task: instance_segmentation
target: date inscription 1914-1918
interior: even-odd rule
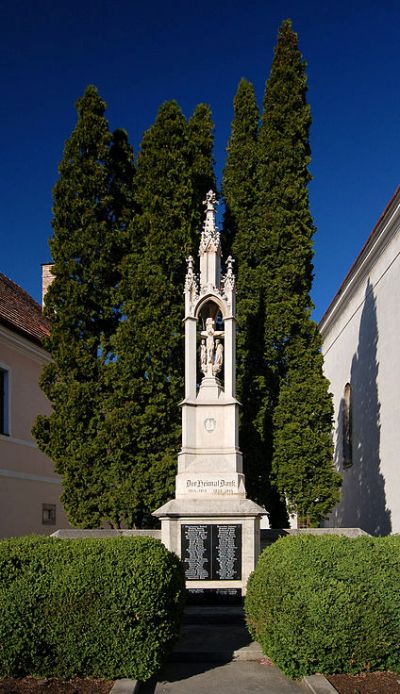
[[[184,561],[186,580],[241,580],[241,568],[242,530],[241,524],[192,524],[181,526],[181,556]]]

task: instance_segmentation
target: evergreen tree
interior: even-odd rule
[[[203,203],[206,193],[211,189],[216,190],[216,184],[214,171],[213,150],[213,134],[214,126],[211,111],[209,106],[205,104],[200,104],[196,106],[193,114],[188,122],[188,138],[190,162],[193,191],[193,205],[192,226],[195,236],[200,232],[204,219],[204,207]]]
[[[231,134],[227,150],[228,156],[223,178],[223,189],[226,207],[224,221],[224,244],[232,243],[232,253],[237,263],[237,382],[238,398],[242,405],[240,425],[240,446],[243,453],[247,492],[251,498],[271,509],[270,469],[271,453],[271,428],[267,419],[268,377],[267,366],[264,357],[265,298],[263,292],[263,257],[259,251],[260,241],[257,214],[259,193],[258,182],[258,148],[259,114],[253,86],[242,78],[234,100],[234,117]]]
[[[298,47],[297,35],[293,32],[290,20],[285,20],[280,29],[269,80],[266,87],[259,143],[259,223],[261,232],[259,250],[264,259],[263,288],[265,298],[264,355],[267,361],[270,393],[266,404],[273,427],[272,434],[274,453],[272,468],[279,491],[287,499],[290,508],[317,523],[337,501],[339,478],[333,467],[331,433],[333,411],[331,398],[327,391],[327,383],[322,374],[322,362],[315,325],[311,319],[312,239],[314,228],[310,211],[308,194],[310,151],[309,143],[310,109],[306,101],[307,81],[305,64]],[[315,435],[311,442],[308,432],[313,429]]]
[[[54,188],[53,226],[54,234],[50,241],[54,279],[46,297],[46,313],[51,321],[51,333],[46,345],[52,359],[42,374],[41,385],[53,408],[50,417],[40,416],[35,423],[34,434],[40,448],[54,461],[56,469],[63,477],[64,490],[62,500],[70,521],[77,526],[96,527],[105,520],[101,503],[109,493],[107,486],[111,484],[107,468],[107,451],[100,435],[105,415],[104,406],[107,393],[107,367],[112,358],[111,341],[120,319],[117,292],[120,275],[120,263],[125,247],[134,171],[132,151],[122,130],[111,135],[104,113],[106,106],[93,86],[89,86],[77,103],[78,118],[76,127],[65,146],[64,156],[59,168],[60,177]]]
[[[234,246],[232,250],[239,265],[245,264],[252,269],[258,265],[257,240],[257,230],[254,222],[258,195],[257,166],[258,158],[257,147],[259,124],[259,113],[253,86],[250,82],[242,78],[239,83],[234,100],[234,118],[232,122],[231,136],[227,148],[227,160],[223,175],[223,191],[225,202],[223,237],[223,251],[229,255],[234,238]],[[246,282],[238,296],[238,300],[242,298],[243,292],[248,290],[250,284]]]
[[[243,451],[248,494],[268,509],[272,526],[281,527],[287,523],[286,501],[291,512],[298,512],[303,520],[315,524],[328,512],[338,498],[339,479],[333,468],[331,435],[332,403],[327,381],[323,376],[319,336],[315,323],[311,320],[312,240],[314,229],[310,212],[308,194],[310,151],[309,142],[310,110],[306,100],[307,83],[305,66],[290,21],[285,21],[280,29],[270,76],[266,86],[260,129],[254,89],[242,79],[234,103],[234,116],[223,185],[226,207],[224,226],[225,237],[231,239],[233,256],[237,259],[238,289],[238,396],[243,404],[240,431],[240,444]]]
[[[125,507],[130,509],[129,523],[140,527],[152,523],[151,512],[173,496],[178,451],[180,447],[181,423],[179,403],[183,396],[184,350],[182,323],[182,295],[186,270],[185,257],[194,251],[199,214],[199,205],[209,187],[212,174],[212,124],[207,107],[199,107],[188,125],[176,102],[172,101],[162,106],[152,127],[145,133],[139,154],[136,181],[136,198],[139,211],[132,225],[132,251],[126,262],[124,280],[122,284],[123,309],[126,319],[121,323],[115,340],[117,360],[113,366],[115,374],[114,412],[109,421],[112,432],[111,456],[122,473],[118,496],[125,499]]]
[[[287,357],[288,367],[286,375],[281,384],[278,403],[274,413],[275,447],[273,464],[277,486],[282,496],[287,498],[289,512],[297,514],[300,525],[319,526],[321,519],[326,517],[340,498],[339,488],[341,481],[341,475],[333,469],[332,460],[333,455],[332,430],[332,398],[328,391],[329,383],[323,375],[323,358],[320,351],[321,341],[316,324],[307,326],[306,334],[298,335],[291,340]]]

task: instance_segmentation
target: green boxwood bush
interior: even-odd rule
[[[282,538],[263,552],[256,568],[249,580],[245,604],[246,620],[252,635],[261,645],[265,653],[289,676],[295,678],[316,673],[355,673],[360,671],[389,669],[400,673],[400,535],[382,538],[362,537],[354,539],[332,535],[320,536],[300,535]]]
[[[178,633],[183,608],[184,574],[180,560],[158,541],[148,537],[130,538],[61,540],[39,537],[26,537],[0,541],[0,676],[21,676],[28,675],[70,677],[78,675],[113,679],[127,677],[145,681],[157,671],[168,653]]]

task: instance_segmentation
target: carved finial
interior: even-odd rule
[[[233,263],[235,263],[235,260],[231,257],[233,256],[229,255],[226,261],[227,265],[227,269],[226,276],[232,276],[233,274]]]
[[[194,261],[193,256],[189,255],[187,259],[186,260],[187,266],[187,270],[188,274],[193,274],[194,268]]]
[[[226,271],[225,275],[223,279],[224,292],[225,296],[229,295],[233,291],[235,284],[235,276],[233,272],[233,265],[235,261],[230,255],[226,260]]]
[[[204,226],[202,232],[199,252],[202,253],[206,252],[210,250],[215,252],[220,249],[220,245],[219,232],[215,221],[216,213],[216,206],[218,203],[215,192],[211,190],[206,194],[206,198],[203,202],[206,208],[206,216]]]
[[[206,207],[206,211],[214,211],[215,213],[215,207],[218,203],[215,192],[214,192],[211,188],[206,195],[206,199],[202,202]]]
[[[186,259],[187,265],[187,271],[185,279],[185,292],[191,293],[191,300],[194,301],[197,295],[198,291],[197,279],[194,270],[194,260],[191,255]]]

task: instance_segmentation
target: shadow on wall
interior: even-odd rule
[[[372,284],[368,279],[360,325],[357,351],[352,360],[351,373],[351,393],[352,441],[350,466],[344,466],[343,443],[345,432],[345,413],[346,404],[343,398],[339,408],[335,458],[336,464],[343,476],[342,496],[341,501],[332,513],[328,524],[339,527],[359,527],[373,535],[388,535],[391,531],[391,512],[386,506],[385,483],[384,478],[380,471],[380,403],[378,397],[377,379],[379,367],[377,360],[378,327],[377,323],[376,302]]]

